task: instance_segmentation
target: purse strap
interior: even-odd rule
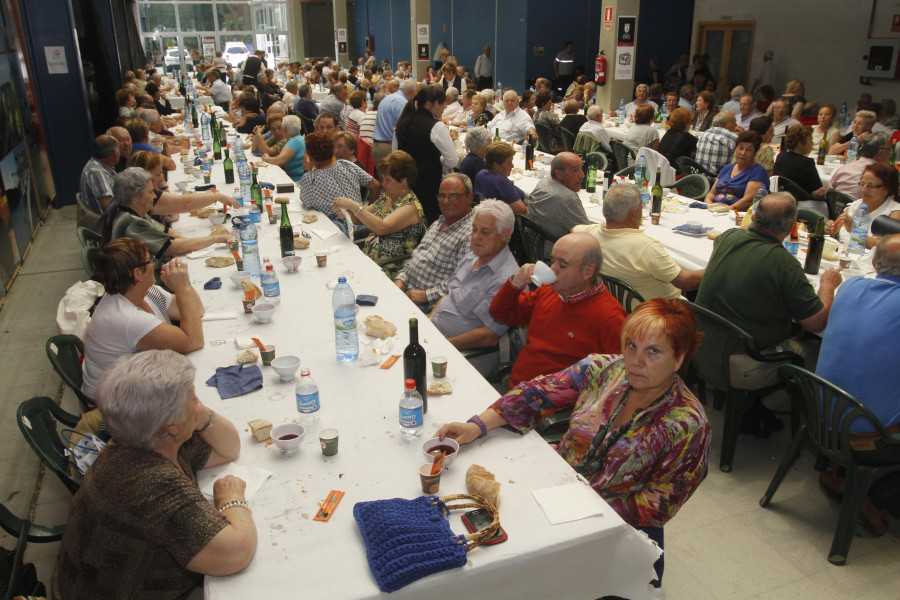
[[[475,548],[494,535],[500,526],[499,513],[492,503],[479,495],[459,494],[445,496],[435,497],[443,504],[442,508],[448,511],[471,508],[487,510],[493,517],[491,524],[481,530],[460,537],[464,537],[466,541],[466,552],[470,551]],[[461,500],[468,501],[466,502],[455,503]]]

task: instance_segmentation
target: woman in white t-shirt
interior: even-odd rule
[[[654,108],[648,104],[637,108],[634,114],[634,120],[635,124],[628,129],[626,134],[622,141],[625,145],[635,152],[642,147],[647,147],[657,151],[659,144],[659,132],[652,125],[655,113]],[[629,164],[633,164],[633,159],[629,158]]]
[[[900,204],[897,200],[898,188],[900,181],[897,170],[883,163],[873,163],[865,168],[859,182],[860,194],[860,199],[850,204],[843,213],[834,221],[827,222],[825,228],[827,234],[832,235],[837,230],[840,239],[845,242],[849,241],[853,218],[864,203],[873,223],[877,216],[886,215],[896,220],[900,220]],[[871,221],[866,241],[867,248],[874,248],[880,238],[872,235]]]
[[[162,282],[175,294],[171,294],[155,284],[154,262],[144,242],[125,237],[114,240],[106,245],[96,258],[98,274],[106,292],[98,304],[86,332],[82,391],[93,397],[97,382],[107,367],[119,357],[148,349],[169,349],[184,353],[199,349],[204,344],[201,320],[204,310],[201,300],[191,285],[186,264],[177,259],[163,265],[160,275]],[[172,325],[173,320],[181,322],[179,326]]]

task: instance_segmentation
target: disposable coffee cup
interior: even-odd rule
[[[535,265],[531,279],[534,284],[538,286],[546,285],[554,283],[557,279],[555,274],[549,266],[542,261],[538,261]]]
[[[651,216],[651,224],[656,225],[658,225],[660,220],[660,213],[651,213],[650,218]]]
[[[332,456],[338,454],[339,433],[337,429],[331,428],[327,428],[319,432],[319,440],[322,454],[326,456]]]
[[[320,251],[315,254],[318,267],[325,267],[327,264],[327,252]]]
[[[262,350],[261,353],[262,362],[264,366],[271,366],[272,361],[275,357],[275,345],[264,345],[265,350]]]
[[[432,358],[432,370],[434,378],[442,378],[446,376],[447,368],[447,356],[436,356]]]
[[[443,469],[441,469],[434,475],[431,474],[433,463],[426,463],[421,465],[419,469],[421,486],[422,492],[426,494],[436,494],[439,490],[440,484],[440,480]]]

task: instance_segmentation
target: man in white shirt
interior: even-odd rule
[[[678,103],[679,107],[685,108],[689,110],[693,113],[695,112],[694,101],[694,92],[692,84],[684,84],[679,89],[679,99]]]
[[[658,105],[654,102],[648,100],[649,96],[649,86],[645,84],[640,84],[636,87],[635,94],[635,100],[626,104],[626,116],[632,116],[639,107],[649,104],[653,106],[655,111],[659,109]]]
[[[480,90],[493,87],[493,61],[490,56],[491,54],[491,47],[488,45],[483,48],[483,54],[478,57],[476,61],[473,74],[476,79],[476,89]]]
[[[447,118],[456,113],[460,109],[461,105],[458,100],[459,96],[459,91],[454,87],[448,87],[446,93],[446,102],[444,111],[441,118]]]
[[[776,89],[773,58],[774,56],[773,51],[769,50],[764,53],[762,65],[760,71],[751,88],[751,92],[754,93],[759,90],[762,86],[768,85]]]
[[[601,147],[606,152],[612,152],[609,142],[610,138],[609,134],[602,125],[603,112],[601,107],[595,105],[588,108],[587,115],[587,122],[582,125],[578,132],[585,132],[599,141]]]
[[[510,143],[522,139],[527,135],[534,139],[538,136],[530,115],[518,106],[518,95],[514,90],[508,89],[503,95],[504,110],[499,112],[488,124],[488,128],[493,131],[498,131],[501,139]]]
[[[751,121],[755,118],[763,115],[756,110],[753,96],[749,94],[745,94],[740,98],[738,118],[738,125],[745,130],[747,130]]]
[[[788,105],[787,101],[783,99],[778,99],[773,104],[773,113],[772,111],[774,134],[771,143],[776,145],[780,145],[785,134],[791,126],[799,124],[799,121],[790,117]]]

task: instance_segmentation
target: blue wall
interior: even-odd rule
[[[529,80],[541,77],[553,78],[553,61],[557,54],[563,50],[566,41],[573,41],[574,47],[575,65],[583,65],[586,71],[593,69],[593,63],[599,43],[599,28],[602,17],[601,0],[557,0],[553,2],[528,1],[528,31],[526,53],[526,76]],[[544,46],[544,56],[534,56],[534,47]]]
[[[671,0],[641,0],[639,19],[638,44],[636,50],[636,79],[643,80],[649,78],[650,71],[649,60],[655,56],[660,58],[660,67],[664,74],[676,61],[681,54],[691,54],[690,45],[693,26],[694,0],[685,0],[673,11]]]

